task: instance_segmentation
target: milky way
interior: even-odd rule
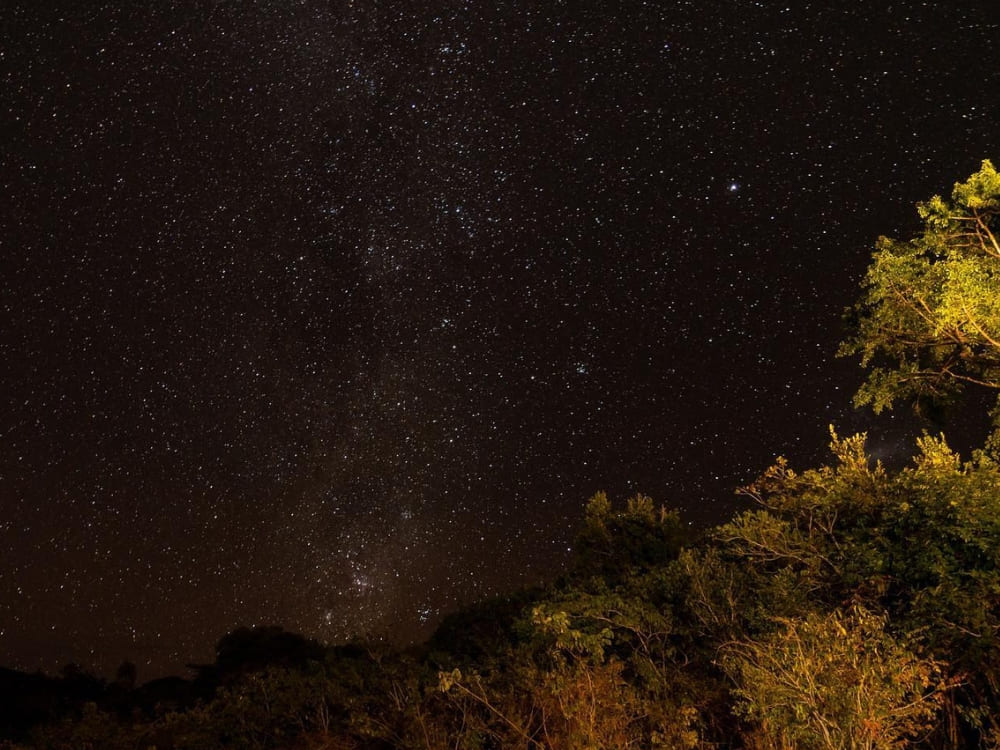
[[[690,3],[254,2],[217,0],[114,5],[17,3],[4,12],[2,196],[0,372],[0,665],[51,670],[70,660],[107,672],[128,657],[146,678],[211,658],[214,640],[239,624],[275,623],[331,642],[358,633],[414,640],[461,603],[549,579],[565,564],[584,501],[600,488],[619,498],[641,491],[679,509],[694,526],[724,519],[738,506],[732,492],[783,453],[800,465],[823,457],[828,428],[887,430],[893,446],[917,429],[904,415],[876,420],[849,407],[861,375],[855,363],[834,359],[843,308],[853,300],[876,235],[915,232],[914,202],[944,191],[998,153],[995,92],[1000,79],[997,14],[989,3],[872,5],[751,2]]]

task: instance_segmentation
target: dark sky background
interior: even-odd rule
[[[800,468],[824,459],[831,421],[844,433],[868,428],[879,456],[903,455],[916,425],[904,414],[877,420],[849,406],[862,372],[833,354],[877,234],[908,236],[919,228],[913,206],[999,156],[1000,11],[995,2],[560,2],[297,0],[177,0],[118,4],[13,2],[0,11],[0,123],[0,665],[52,671],[71,660],[106,673],[131,658],[145,680],[211,658],[214,641],[237,625],[273,623],[332,642],[357,632],[416,639],[458,604],[552,577],[563,565],[585,500],[599,488],[619,499],[642,490],[697,525],[726,519],[740,503],[732,492],[784,453]]]

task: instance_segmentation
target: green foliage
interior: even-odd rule
[[[848,597],[867,593],[877,595],[884,578],[877,547],[880,526],[892,489],[892,481],[882,465],[870,461],[866,453],[864,434],[842,439],[831,430],[834,464],[798,474],[781,458],[759,480],[742,491],[764,509],[743,514],[716,530],[715,537],[754,572],[767,577],[756,586],[765,595],[757,598],[773,612],[791,616],[809,606],[808,601],[819,599],[833,605]],[[784,589],[783,597],[776,596],[778,588]]]
[[[440,688],[469,715],[476,715],[477,736],[491,738],[498,747],[553,748],[684,748],[698,745],[697,710],[674,699],[681,681],[663,668],[667,635],[661,612],[622,592],[606,589],[596,594],[571,589],[534,607],[529,615],[533,638],[507,654],[507,658],[491,673],[451,671],[439,673]]]
[[[1000,242],[1000,176],[989,161],[984,161],[979,172],[954,186],[950,201],[938,196],[917,206],[924,225],[923,233],[909,242],[880,237],[863,285],[865,294],[855,309],[856,327],[839,352],[843,355],[858,355],[870,374],[854,400],[860,405],[871,404],[877,413],[901,399],[913,401],[919,408],[951,401],[967,384],[1000,390]]]
[[[834,464],[796,474],[781,460],[747,491],[764,509],[743,515],[714,532],[728,554],[736,556],[754,580],[755,602],[784,619],[805,619],[813,609],[829,612],[848,603],[886,614],[888,631],[899,637],[922,645],[935,660],[949,663],[951,676],[965,683],[952,697],[955,710],[966,715],[970,724],[990,725],[1000,709],[1000,542],[1000,474],[995,463],[983,454],[964,464],[942,438],[922,437],[912,465],[892,474],[865,455],[863,435],[843,440],[833,436]],[[767,634],[763,621],[749,619],[750,633]]]
[[[651,498],[641,495],[628,499],[624,509],[615,510],[604,492],[598,492],[588,501],[585,511],[583,528],[577,537],[575,545],[576,559],[573,575],[578,578],[596,576],[606,581],[615,582],[634,568],[647,569],[664,564],[675,558],[688,536],[677,512],[661,507],[657,509]]]
[[[556,748],[674,748],[697,747],[702,717],[691,696],[696,693],[675,646],[670,603],[681,596],[676,587],[681,577],[668,569],[676,562],[684,536],[678,514],[656,508],[650,499],[639,495],[617,511],[601,492],[588,503],[577,547],[578,563],[567,579],[526,605],[521,622],[512,628],[507,648],[465,669],[448,668],[439,672],[439,687],[450,700],[465,729],[457,745],[465,747],[485,743],[495,747]]]
[[[896,748],[930,730],[949,685],[944,680],[940,663],[917,656],[885,631],[885,617],[876,616],[860,607],[850,612],[812,613],[800,619],[777,619],[778,629],[762,639],[724,644],[722,663],[737,685],[738,711],[754,723],[754,735],[769,747],[808,750],[840,750]]]

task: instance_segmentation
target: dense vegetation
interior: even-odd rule
[[[966,461],[953,452],[942,437],[923,436],[908,467],[891,471],[866,455],[864,436],[838,437],[833,431],[829,464],[797,474],[781,459],[743,492],[754,507],[695,537],[679,515],[639,495],[617,507],[599,492],[587,504],[572,569],[552,586],[477,605],[449,617],[427,644],[403,651],[363,642],[327,648],[274,627],[234,631],[219,642],[215,664],[200,668],[197,678],[133,687],[134,672],[125,665],[110,685],[72,673],[49,683],[49,704],[39,704],[29,684],[4,698],[6,731],[16,742],[43,748],[543,748],[551,750],[602,748],[988,748],[1000,744],[1000,470],[996,432]],[[920,206],[925,232],[912,242],[880,241],[845,353],[859,354],[873,370],[858,399],[882,409],[903,398],[926,410],[954,398],[965,385],[1000,388],[1000,250],[996,238],[1000,180],[988,161],[968,182],[956,186],[950,202],[937,198]]]

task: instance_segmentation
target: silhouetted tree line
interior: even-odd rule
[[[832,431],[830,463],[799,473],[781,459],[743,492],[751,506],[722,525],[694,534],[677,514],[640,495],[616,506],[601,492],[587,503],[571,569],[551,585],[474,605],[448,617],[426,643],[404,650],[363,642],[329,647],[274,627],[235,630],[219,641],[215,663],[197,667],[193,680],[166,679],[135,687],[135,669],[125,664],[110,684],[71,669],[58,678],[0,671],[0,721],[9,746],[67,749],[348,748],[357,750],[707,748],[854,750],[900,748],[994,748],[1000,744],[1000,416],[995,411],[997,431],[966,461],[939,437],[923,436],[908,467],[890,470],[867,455],[864,435],[841,438]],[[845,348],[873,371],[858,398],[881,409],[907,398],[922,410],[949,403],[968,385],[1000,390],[1000,178],[987,161],[980,172],[954,189],[950,203],[938,197],[920,206],[925,232],[909,243],[881,240],[853,318],[855,331]]]
[[[65,666],[56,678],[37,673],[31,674],[0,668],[0,739],[25,741],[36,727],[47,724],[70,723],[83,714],[86,706],[92,704],[94,710],[125,723],[147,721],[166,711],[184,711],[211,700],[219,688],[237,684],[249,674],[270,669],[299,670],[326,657],[327,648],[315,641],[273,625],[253,628],[240,627],[224,636],[217,644],[215,662],[205,665],[189,665],[195,676],[191,680],[169,675],[137,686],[137,667],[127,660],[120,665],[111,681],[99,678],[72,663]]]

